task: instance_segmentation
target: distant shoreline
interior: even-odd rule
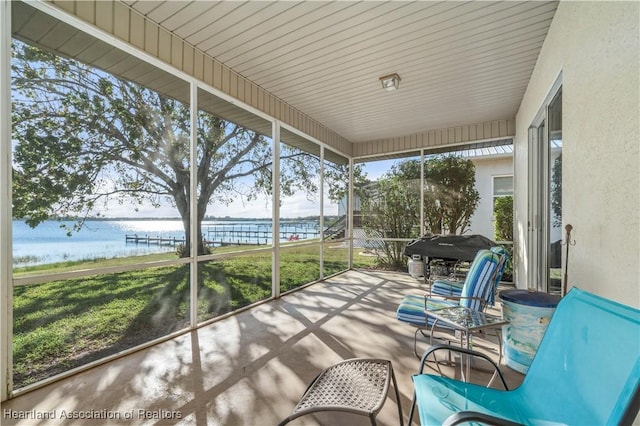
[[[86,218],[80,228],[74,228],[78,219],[52,219],[44,221],[32,229],[25,221],[13,219],[12,247],[14,266],[31,266],[69,261],[136,256],[169,251],[175,251],[178,244],[184,244],[185,238],[184,225],[181,219],[171,218],[101,218]],[[201,230],[203,240],[212,247],[220,247],[228,245],[271,245],[274,236],[282,242],[311,239],[320,237],[320,221],[318,217],[294,218],[281,219],[276,234],[272,229],[275,224],[271,219],[226,218],[208,218],[203,220]],[[325,217],[325,228],[333,223],[332,219]]]
[[[179,217],[90,217],[84,219],[84,221],[148,221],[163,220],[180,221],[183,219]],[[251,218],[229,217],[205,217],[202,222],[211,221],[222,221],[245,222],[271,222],[272,218]],[[285,217],[278,219],[281,221],[319,221],[320,216],[310,216],[306,217]],[[65,217],[61,218],[54,218],[46,219],[49,221],[74,221],[83,220],[83,219],[75,217]],[[338,217],[332,215],[328,216],[325,216],[325,220],[330,219],[335,219]],[[19,221],[25,221],[25,219],[12,218],[12,220]]]

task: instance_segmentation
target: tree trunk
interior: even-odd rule
[[[174,198],[176,202],[176,206],[181,217],[185,234],[185,246],[180,252],[180,257],[189,257],[191,254],[191,248],[192,246],[190,226],[191,222],[191,214],[189,197],[184,194],[188,187],[183,187],[183,190],[174,191]],[[208,249],[205,245],[202,230],[202,223],[206,210],[206,203],[202,198],[198,198],[198,210],[196,218],[197,252],[199,255],[208,254]]]

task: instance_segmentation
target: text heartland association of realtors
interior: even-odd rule
[[[182,413],[178,411],[166,410],[161,409],[155,410],[133,409],[122,411],[104,410],[56,410],[44,411],[32,409],[33,410],[24,410],[2,409],[3,419],[12,419],[16,420],[31,419],[45,420],[58,419],[96,419],[123,420],[144,419],[155,420],[178,419],[182,419]]]

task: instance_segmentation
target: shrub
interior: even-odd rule
[[[503,196],[495,199],[494,206],[494,214],[495,218],[494,227],[494,236],[497,241],[513,241],[513,196]]]

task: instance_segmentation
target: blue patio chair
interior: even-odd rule
[[[432,328],[434,319],[426,315],[426,311],[459,305],[478,311],[483,311],[487,305],[489,300],[493,300],[495,289],[496,278],[501,264],[501,256],[489,250],[483,249],[478,251],[470,267],[459,296],[444,296],[427,294],[423,296],[417,295],[408,295],[404,297],[397,309],[397,319],[416,327],[414,335],[414,352],[418,358],[417,348],[417,337],[418,333],[426,334],[424,330]],[[446,327],[439,325],[438,330],[451,330]]]
[[[440,278],[432,281],[429,286],[428,292],[433,295],[454,296],[461,296],[464,281]],[[495,302],[495,296],[499,283],[502,278],[504,271],[509,260],[509,253],[503,246],[495,246],[488,249],[492,252],[496,253],[502,257],[500,260],[501,263],[494,282],[494,291],[491,293],[488,301],[489,305],[493,306]]]
[[[502,390],[489,388],[448,378],[422,373],[427,358],[433,353],[442,349],[480,356],[492,362],[483,354],[441,344],[425,352],[418,374],[413,376],[414,396],[409,418],[410,425],[417,402],[421,425],[445,424],[452,425],[472,421],[502,425],[525,424],[600,425],[632,424],[640,408],[640,310],[573,288],[559,303],[522,384],[514,390]]]

